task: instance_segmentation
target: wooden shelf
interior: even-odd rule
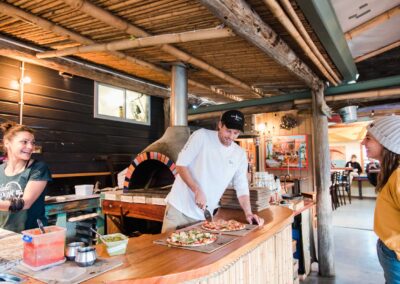
[[[59,178],[76,177],[80,177],[97,176],[104,176],[111,175],[111,172],[84,172],[80,173],[74,173],[56,174],[52,174],[52,178]]]

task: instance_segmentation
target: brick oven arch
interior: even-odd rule
[[[133,181],[135,173],[140,168],[151,162],[154,163],[151,165],[163,165],[164,168],[168,169],[171,174],[171,177],[175,178],[177,174],[175,162],[167,156],[161,153],[157,152],[143,152],[136,156],[136,157],[131,163],[129,167],[125,176],[123,191],[125,192],[129,190],[132,181]],[[164,173],[164,176],[168,175],[168,173]],[[143,180],[142,183],[143,185]]]

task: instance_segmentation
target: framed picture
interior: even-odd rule
[[[304,169],[308,168],[307,145],[307,135],[292,135],[290,136],[276,136],[266,141],[266,168],[283,169]]]

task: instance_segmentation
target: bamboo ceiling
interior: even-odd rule
[[[202,85],[189,84],[189,93],[199,97],[207,97],[217,101],[232,101],[232,99],[213,93],[211,89],[217,88],[223,93],[236,96],[233,100],[253,99],[257,97],[282,94],[286,92],[309,88],[304,82],[257,47],[239,36],[225,38],[195,41],[172,44],[177,48],[203,61],[252,88],[259,88],[258,92],[239,87],[191,64],[188,69],[188,78]],[[9,0],[3,1],[17,8],[58,25],[84,37],[80,42],[34,24],[26,19],[22,20],[4,13],[0,10],[0,33],[51,50],[77,46],[94,42],[101,43],[124,39],[135,38],[130,35],[88,15],[59,0]],[[148,0],[144,1],[132,0],[123,1],[113,0],[90,0],[91,3],[136,26],[153,35],[184,32],[217,27],[223,23],[198,1],[190,0]],[[169,86],[170,80],[170,63],[178,61],[176,57],[164,51],[158,46],[122,50],[117,52],[153,65],[156,69],[148,68],[110,52],[94,52],[75,55],[86,60],[156,83]],[[302,50],[268,9],[263,0],[250,0],[246,2],[289,46],[295,53],[321,80],[326,81],[325,77],[305,55]],[[322,55],[337,75],[338,72],[293,0],[293,7]]]

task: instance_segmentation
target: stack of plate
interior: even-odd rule
[[[250,190],[250,198],[251,208],[253,212],[258,212],[265,209],[269,208],[271,196],[272,192],[268,188],[262,187],[251,187]],[[233,188],[228,188],[223,195],[221,199],[221,208],[237,209],[241,209],[239,202],[236,196],[236,192]]]

